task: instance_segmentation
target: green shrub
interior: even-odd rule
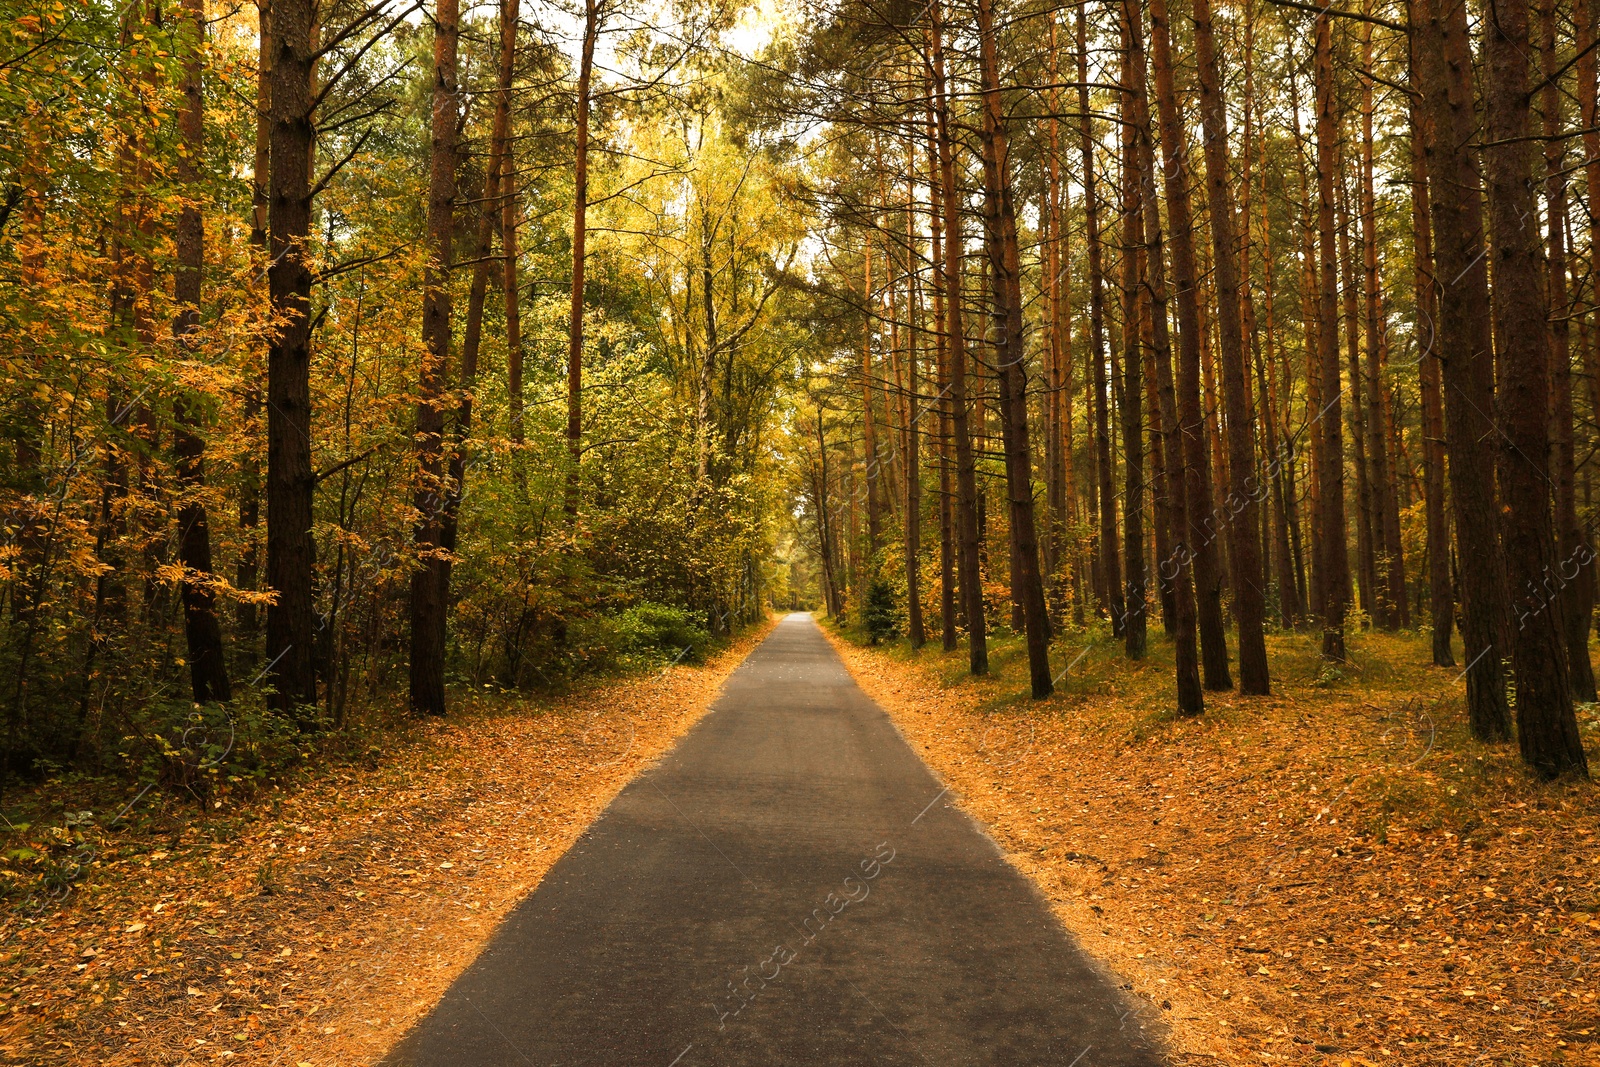
[[[864,622],[872,644],[876,645],[897,635],[899,631],[899,611],[894,591],[888,582],[880,578],[873,581],[868,590],[863,614]]]
[[[628,651],[639,653],[658,653],[670,658],[700,659],[710,642],[710,636],[687,609],[642,600],[614,617],[619,633],[626,640]]]

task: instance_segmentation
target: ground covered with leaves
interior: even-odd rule
[[[176,1064],[222,1061],[326,1067],[376,1063],[482,950],[489,935],[628,780],[669,748],[707,709],[722,681],[768,631],[764,625],[705,663],[594,685],[568,698],[465,698],[449,720],[386,738],[384,748],[301,775],[293,785],[229,799],[206,811],[155,791],[110,830],[113,812],[75,811],[73,797],[42,792],[29,800],[55,816],[6,833],[8,853],[33,858],[4,865],[11,906],[0,919],[0,1062],[18,1064]]]
[[[1172,716],[1171,645],[1156,635],[1147,661],[1130,665],[1107,634],[1056,645],[1057,670],[1070,666],[1055,698],[1028,701],[1026,662],[1014,642],[996,645],[989,679],[965,674],[965,653],[835,640],[862,685],[1041,890],[1083,946],[1113,969],[1168,1031],[1176,1063],[1571,1064],[1600,1062],[1600,807],[1590,783],[1539,784],[1522,771],[1514,746],[1481,746],[1467,735],[1459,672],[1430,667],[1426,637],[1361,635],[1348,667],[1329,669],[1304,637],[1269,637],[1274,696],[1208,693],[1207,714],[1191,721]],[[1600,709],[1585,705],[1579,712],[1587,747],[1600,775]]]

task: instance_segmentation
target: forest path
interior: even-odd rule
[[[387,1060],[396,1067],[593,1064],[686,1067],[705,1064],[844,1065],[1155,1065],[1155,1040],[1104,974],[1079,950],[1036,891],[953,801],[879,708],[861,691],[809,615],[790,615],[730,677],[714,709],[662,761],[632,782],[506,920],[483,953]]]

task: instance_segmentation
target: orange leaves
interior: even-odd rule
[[[1589,785],[1537,786],[1517,768],[1514,751],[1476,746],[1446,708],[1435,709],[1436,731],[1404,714],[1409,699],[1437,687],[1423,640],[1370,637],[1355,649],[1362,689],[1315,685],[1315,664],[1285,639],[1268,641],[1280,695],[1267,700],[1219,699],[1203,722],[1163,719],[1168,672],[1092,659],[1077,692],[1028,706],[1010,699],[1026,680],[1002,660],[998,679],[972,682],[933,652],[907,664],[838,642],[857,677],[1042,891],[1085,946],[1112,966],[1169,1023],[1178,1062],[1304,1061],[1313,1049],[1328,1062],[1450,1065],[1507,1055],[1516,1063],[1585,1062],[1599,1042],[1600,854],[1594,843],[1600,820]],[[1031,736],[1032,745],[1000,762],[996,738]],[[1151,658],[1170,654],[1157,642]]]

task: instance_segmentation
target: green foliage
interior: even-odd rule
[[[656,653],[671,659],[684,658],[698,660],[703,656],[710,642],[710,635],[682,608],[645,601],[628,608],[616,618],[618,630],[627,640],[631,651],[642,653]]]
[[[894,590],[888,581],[880,577],[870,582],[863,613],[863,620],[872,644],[876,645],[898,635],[900,624],[900,612]]]

